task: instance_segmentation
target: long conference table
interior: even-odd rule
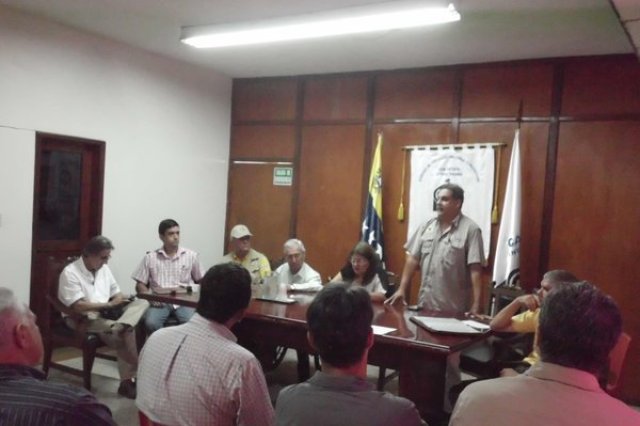
[[[398,371],[399,381],[399,394],[413,401],[424,419],[430,422],[440,421],[444,416],[442,409],[443,404],[446,366],[446,359],[449,354],[459,351],[487,337],[487,334],[475,335],[459,335],[432,333],[410,321],[410,317],[415,315],[428,316],[443,316],[443,314],[424,310],[419,312],[409,311],[402,307],[390,307],[374,303],[374,325],[395,329],[387,334],[376,334],[373,345],[368,356],[368,364]],[[241,344],[248,343],[248,347],[255,348],[261,345],[276,345],[294,349],[300,354],[314,353],[307,341],[306,311],[309,304],[313,299],[314,294],[291,292],[288,297],[295,299],[296,303],[286,304],[252,299],[243,320],[236,325],[233,330]],[[186,294],[161,294],[147,293],[138,296],[147,300],[187,306],[196,307],[200,293]],[[299,361],[303,361],[302,369],[299,368],[300,380],[305,380],[309,376],[308,357],[299,357]]]

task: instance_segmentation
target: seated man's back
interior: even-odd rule
[[[640,425],[640,414],[623,403],[605,393],[599,386],[597,375],[607,363],[609,354],[620,336],[622,322],[620,313],[614,301],[591,284],[585,281],[565,284],[549,293],[545,298],[540,311],[538,330],[541,361],[529,368],[523,375],[480,381],[469,386],[461,393],[451,418],[450,426],[464,426],[487,425],[498,426],[525,425],[635,426]]]
[[[277,426],[291,425],[353,426],[400,425],[420,424],[414,404],[407,399],[394,396],[388,393],[374,390],[374,386],[365,379],[350,376],[340,377],[333,377],[318,371],[313,377],[306,382],[290,386],[282,390],[279,394],[276,407],[277,419]]]
[[[35,321],[35,316],[24,303],[19,303],[10,289],[0,287],[0,426],[46,426],[85,425],[108,426],[115,425],[109,409],[98,401],[89,391],[72,385],[48,382],[44,373],[33,367],[42,361],[43,353],[42,337]]]
[[[153,421],[161,424],[182,425],[271,425],[273,421],[273,410],[269,397],[263,372],[258,361],[249,351],[238,345],[230,328],[241,319],[249,302],[251,293],[249,272],[239,265],[221,264],[210,269],[202,279],[199,304],[193,317],[183,325],[162,329],[150,336],[142,351],[139,369],[137,406]]]
[[[29,425],[37,426],[54,425],[115,425],[109,409],[85,389],[68,384],[49,382],[43,372],[27,366],[13,365],[0,365],[0,425],[14,426]]]
[[[373,344],[373,334],[371,326],[373,313],[370,296],[364,288],[338,284],[330,284],[320,291],[307,310],[308,339],[310,344],[318,353],[322,362],[322,371],[317,371],[313,377],[306,382],[287,387],[280,392],[276,405],[276,424],[282,426],[333,426],[358,426],[397,425],[410,426],[423,424],[414,404],[407,399],[376,391],[366,378],[368,352]]]

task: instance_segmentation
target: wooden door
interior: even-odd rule
[[[36,134],[36,146],[33,233],[30,307],[40,321],[44,320],[40,314],[45,312],[46,296],[45,273],[49,258],[60,259],[78,255],[86,241],[101,232],[105,142],[41,133]]]

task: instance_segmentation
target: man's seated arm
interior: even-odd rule
[[[520,296],[515,299],[508,305],[496,314],[490,323],[491,330],[503,332],[517,332],[520,330],[515,330],[513,326],[512,319],[523,308],[533,311],[539,307],[540,302],[537,296],[532,294],[529,294]]]
[[[135,289],[136,287],[136,293],[139,294],[151,293],[151,290],[149,285],[140,281],[137,281],[136,279],[136,284]]]
[[[93,311],[98,311],[102,309],[108,308],[112,308],[128,302],[128,298],[127,300],[122,293],[117,293],[106,303],[91,302],[87,301],[84,297],[74,302],[71,307],[74,311],[81,314],[86,312]]]

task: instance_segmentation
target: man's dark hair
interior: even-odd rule
[[[571,283],[580,281],[575,275],[568,271],[559,269],[560,270],[552,270],[545,273],[542,280],[546,280],[554,286],[560,283]]]
[[[379,257],[371,245],[362,241],[357,243],[355,247],[351,251],[345,265],[343,267],[340,272],[345,281],[352,281],[355,277],[355,273],[352,265],[351,260],[354,255],[359,255],[365,258],[369,262],[369,266],[363,277],[363,285],[369,284],[380,268],[380,261]]]
[[[447,182],[437,187],[434,193],[434,198],[437,198],[437,195],[441,190],[446,189],[450,191],[453,199],[460,200],[462,205],[464,201],[464,190],[458,185],[453,183]]]
[[[231,263],[225,263],[213,266],[209,269],[200,282],[201,287],[200,292],[200,298],[195,312],[206,318],[220,323],[224,323],[239,311],[246,308],[249,304],[251,296],[251,278],[248,271],[243,267],[239,265]]]
[[[542,360],[567,367],[579,369],[597,375],[608,362],[608,355],[616,343],[621,332],[622,320],[618,307],[612,298],[604,294],[589,282],[581,281],[573,283],[567,283],[555,289],[544,298],[539,318],[540,351]]]
[[[335,367],[344,368],[356,364],[362,357],[367,345],[367,341],[371,328],[373,313],[370,296],[364,288],[340,283],[329,285],[319,292],[307,309],[307,323],[315,348],[323,360]]]
[[[103,250],[113,250],[114,247],[111,241],[106,237],[98,235],[92,238],[86,243],[82,251],[82,255],[86,257],[100,254]]]
[[[158,233],[163,236],[165,232],[169,229],[173,227],[179,226],[179,225],[175,220],[171,219],[166,219],[161,221],[158,227]]]

